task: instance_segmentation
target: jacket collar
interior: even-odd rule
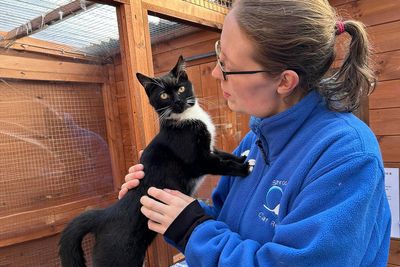
[[[275,159],[281,152],[289,141],[303,124],[318,104],[322,102],[322,98],[317,91],[311,91],[295,105],[288,109],[271,117],[261,118],[251,117],[250,122],[250,127],[260,140],[263,147],[267,162],[268,164]]]

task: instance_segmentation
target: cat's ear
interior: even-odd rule
[[[186,68],[185,61],[182,55],[180,55],[177,62],[175,66],[171,71],[171,72],[174,77],[178,77],[184,79],[188,79],[185,69]]]
[[[144,87],[146,92],[149,97],[150,95],[150,94],[149,90],[151,86],[154,82],[153,78],[151,78],[140,73],[136,73],[136,76],[138,80],[142,85]]]

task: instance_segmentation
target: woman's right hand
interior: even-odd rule
[[[125,177],[125,181],[124,185],[123,183],[119,192],[118,199],[121,199],[128,191],[129,190],[138,186],[140,182],[139,180],[143,178],[144,176],[144,166],[141,164],[138,164],[131,166],[128,171],[128,173]],[[143,151],[139,151],[139,157],[140,158]]]

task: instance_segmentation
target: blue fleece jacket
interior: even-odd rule
[[[248,150],[248,158],[256,161],[252,172],[247,178],[231,177],[222,177],[213,194],[213,207],[204,206],[206,213],[213,216],[216,220],[207,220],[196,227],[190,236],[184,252],[189,266],[199,267],[224,266],[341,266],[386,266],[390,239],[390,213],[384,187],[384,170],[378,143],[374,135],[366,125],[350,113],[339,113],[328,110],[321,96],[315,92],[311,92],[292,108],[271,117],[262,119],[251,118],[251,129],[235,151],[238,156]]]

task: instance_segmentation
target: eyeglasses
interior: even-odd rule
[[[268,73],[270,71],[265,70],[247,71],[237,71],[229,72],[225,71],[223,65],[220,60],[220,56],[221,50],[220,40],[217,40],[215,44],[215,51],[217,59],[217,63],[223,75],[224,80],[226,81],[227,79],[226,75],[230,75],[247,74],[253,74],[257,73],[266,72]]]

